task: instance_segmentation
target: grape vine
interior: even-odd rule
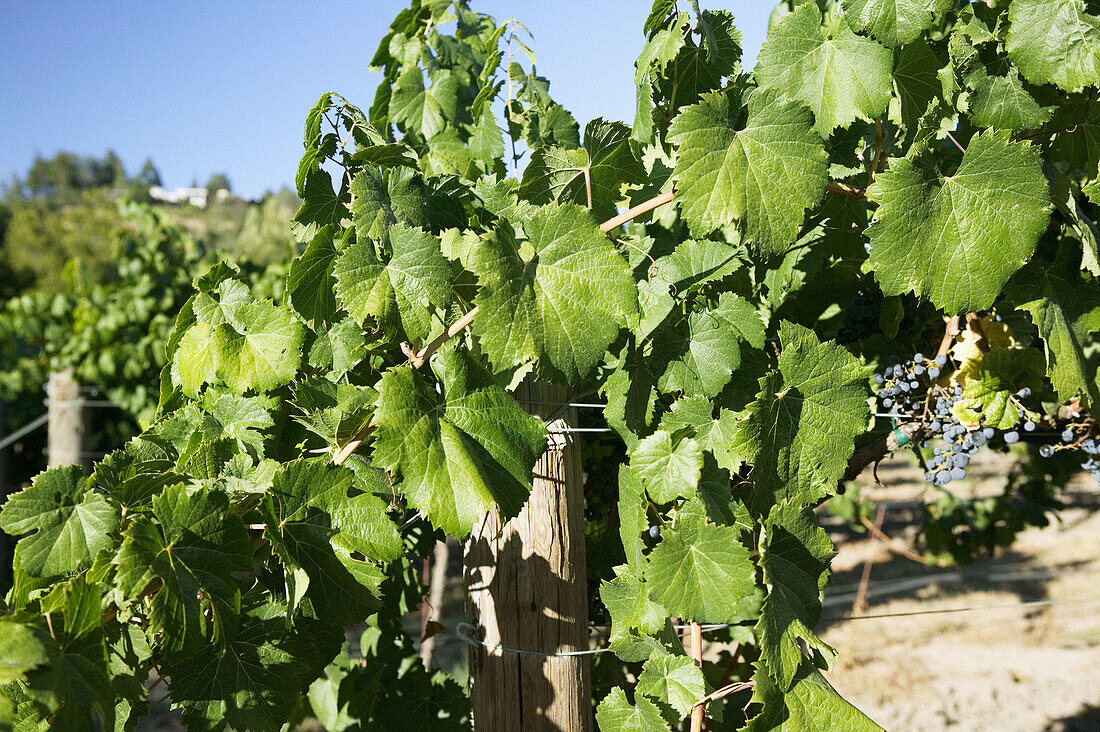
[[[783,4],[752,71],[741,67],[741,39],[730,13],[657,0],[644,22],[634,125],[596,118],[581,127],[523,56],[522,26],[472,11],[465,2],[414,2],[396,17],[371,62],[384,76],[369,109],[327,92],[306,115],[294,230],[302,251],[290,266],[281,301],[256,291],[239,267],[221,261],[199,276],[168,337],[158,405],[149,427],[85,476],[71,466],[44,472],[0,509],[0,529],[18,535],[14,586],[0,609],[0,726],[132,729],[148,711],[150,677],[163,682],[189,730],[276,730],[311,713],[333,729],[470,729],[470,701],[449,674],[422,666],[400,621],[423,594],[414,564],[444,535],[464,540],[489,512],[516,517],[532,489],[532,467],[548,447],[548,426],[515,399],[516,386],[536,379],[607,400],[602,417],[613,434],[588,445],[589,576],[600,584],[591,619],[610,618],[610,651],[595,662],[591,710],[601,731],[660,730],[708,716],[717,729],[879,729],[826,680],[835,652],[815,634],[834,548],[812,511],[867,466],[900,449],[928,442],[927,476],[945,498],[982,445],[1034,444],[1055,455],[1081,449],[1095,471],[1100,270],[1096,230],[1097,152],[1100,21],[1078,0],[1068,15],[1036,0],[976,4],[855,1]],[[740,649],[704,661],[677,636],[677,622]]]

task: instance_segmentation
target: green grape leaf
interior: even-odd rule
[[[286,307],[279,307],[268,301],[256,301],[247,306],[243,315],[243,331],[238,331],[226,325],[220,325],[215,328],[211,339],[215,355],[217,373],[229,387],[238,393],[254,390],[260,392],[269,391],[292,381],[298,370],[303,332],[303,328]]]
[[[600,231],[585,210],[572,204],[550,204],[540,207],[524,225],[527,241],[519,245],[508,227],[497,228],[471,256],[470,267],[477,273],[481,288],[474,302],[480,308],[472,328],[495,367],[500,371],[536,360],[539,373],[562,383],[574,383],[590,373],[623,326],[629,327],[637,316],[636,288],[628,263]]]
[[[474,158],[491,167],[499,162],[504,153],[504,145],[503,134],[490,107],[486,104],[478,117],[469,141],[469,149]]]
[[[407,365],[387,370],[378,385],[377,428],[374,457],[375,463],[402,476],[400,488],[410,502],[435,525],[456,537],[466,536],[479,516],[496,502],[504,516],[516,515],[530,490],[530,470],[545,447],[545,427],[538,418],[525,414],[515,400],[478,367],[464,350],[444,352],[439,368],[443,372],[440,394],[424,376]]]
[[[595,714],[597,723],[601,732],[667,732],[668,727],[656,706],[646,697],[636,697],[636,705],[630,704],[621,688],[615,686],[599,704]]]
[[[40,628],[20,622],[9,616],[2,616],[0,620],[0,685],[23,679],[26,673],[38,667],[45,666],[49,661],[49,644]]]
[[[1015,70],[1010,68],[1005,74],[991,74],[984,65],[980,65],[967,75],[965,81],[971,92],[969,102],[971,116],[975,123],[983,127],[995,127],[1008,130],[1031,129],[1041,127],[1051,116],[1052,108],[1043,108],[1023,86],[1023,81]]]
[[[291,262],[287,280],[287,293],[291,307],[308,323],[317,328],[335,322],[337,315],[337,304],[333,292],[334,282],[332,273],[338,250],[334,242],[333,229],[327,226],[320,229],[307,246],[304,252]]]
[[[339,195],[334,191],[331,177],[328,172],[322,169],[314,169],[306,174],[302,195],[303,203],[293,219],[298,228],[296,234],[301,241],[311,239],[321,227],[329,225],[338,227],[343,220],[348,217],[349,213],[345,204]]]
[[[1051,159],[1065,166],[1065,177],[1082,185],[1085,194],[1093,201],[1100,199],[1096,194],[1097,182],[1100,178],[1100,103],[1095,100],[1087,100],[1080,103],[1069,105],[1056,109],[1050,127],[1055,130],[1051,140],[1048,153]],[[1055,200],[1071,198],[1069,188],[1055,177]],[[1080,208],[1074,201],[1071,220],[1080,219]],[[1096,245],[1094,240],[1092,244],[1094,262],[1096,258]],[[1100,271],[1089,270],[1099,275]]]
[[[835,653],[815,636],[813,629],[820,618],[822,608],[820,596],[827,579],[828,564],[835,554],[832,543],[824,530],[819,527],[811,509],[784,502],[775,506],[763,523],[759,562],[768,593],[761,607],[761,613],[755,631],[763,660],[781,688],[789,689],[803,661],[799,641],[832,657]]]
[[[636,113],[631,139],[639,143],[649,143],[653,136],[654,91],[653,86],[665,77],[666,68],[680,53],[687,43],[684,33],[674,26],[688,24],[686,13],[679,13],[676,17],[676,22],[665,27],[655,28],[635,62]],[[671,4],[669,8],[670,13],[675,11],[675,5]]]
[[[639,299],[642,316],[635,333],[640,339],[648,338],[652,332],[671,312],[679,300],[696,291],[708,282],[719,280],[741,268],[747,259],[747,253],[744,248],[713,240],[699,240],[689,239],[678,244],[673,252],[657,259],[649,269],[649,279],[638,281]]]
[[[1006,288],[1006,297],[1015,307],[1028,311],[1045,344],[1047,372],[1060,401],[1068,401],[1076,396],[1084,396],[1094,408],[1100,404],[1095,365],[1090,365],[1087,354],[1091,334],[1100,329],[1100,286],[1095,279],[1083,277],[1068,247],[1062,245],[1055,263],[1033,261],[1017,273]]]
[[[1027,80],[1035,84],[1051,83],[1068,92],[1081,92],[1085,87],[1100,85],[1100,19],[1088,12],[1084,0],[1014,0],[1009,7],[1009,27],[1005,43],[1006,52]]]
[[[942,89],[938,74],[944,63],[928,43],[919,42],[906,45],[897,50],[893,75],[898,104],[896,111],[891,107],[892,119],[904,125],[907,130],[915,131],[921,117],[928,109],[930,102],[942,94]]]
[[[358,321],[374,316],[383,327],[392,327],[399,315],[401,325],[411,340],[418,341],[427,336],[431,326],[430,307],[445,309],[450,301],[450,267],[442,252],[439,238],[420,229],[394,224],[388,229],[392,255],[387,262],[378,256],[373,240],[360,239],[341,253],[335,264],[336,294],[343,307]]]
[[[188,396],[196,396],[203,385],[221,379],[233,390],[241,394],[250,390],[261,392],[270,391],[291,381],[297,373],[304,328],[289,309],[266,300],[239,302],[235,287],[227,289],[225,284],[238,280],[224,280],[218,287],[218,291],[227,294],[233,305],[227,307],[224,299],[216,309],[211,304],[200,307],[200,300],[195,300],[195,313],[200,319],[184,332],[173,355],[171,374],[173,380]]]
[[[15,536],[26,534],[16,545],[15,560],[23,571],[34,577],[48,577],[74,572],[90,563],[97,552],[115,545],[115,534],[119,525],[119,509],[100,493],[89,490],[90,485],[79,466],[54,467],[36,476],[29,487],[11,496],[0,509],[0,529]]]
[[[319,333],[309,351],[309,364],[337,374],[344,374],[353,369],[368,354],[367,337],[360,324],[350,318],[346,317]]]
[[[420,168],[425,175],[454,174],[468,178],[478,177],[476,171],[473,167],[474,158],[466,142],[462,138],[455,127],[446,127],[440,132],[436,134],[427,142],[429,152],[420,160]]]
[[[741,101],[730,92],[704,95],[701,102],[682,111],[670,126],[668,139],[677,146],[677,156],[674,174],[678,181],[677,196],[683,214],[695,236],[701,237],[736,220],[742,221],[747,239],[757,243],[766,255],[779,254],[795,240],[806,210],[821,200],[827,180],[827,157],[822,140],[812,129],[810,115],[803,107],[782,97],[776,90],[753,90],[747,103],[747,122],[739,123],[743,116]]]
[[[1027,261],[1049,220],[1049,199],[1037,149],[1025,143],[1011,142],[1007,133],[989,130],[972,137],[957,172],[944,178],[938,171],[930,153],[916,159],[891,159],[889,170],[878,175],[867,196],[879,206],[867,233],[870,240],[870,263],[885,294],[899,295],[911,290],[929,299],[949,313],[977,311],[991,306],[1007,279]]]
[[[629,130],[624,124],[596,118],[586,126],[582,147],[572,149],[558,146],[549,146],[536,149],[524,171],[519,195],[537,205],[555,201],[589,206],[593,214],[599,220],[611,219],[617,212],[615,205],[620,198],[621,186],[645,182],[645,170],[634,156],[629,143]]]
[[[783,321],[779,333],[782,349],[777,369],[760,380],[761,392],[737,424],[734,442],[738,450],[753,467],[750,476],[754,486],[751,506],[761,515],[766,514],[771,505],[784,499],[799,505],[806,505],[833,491],[846,469],[848,460],[854,450],[854,438],[865,431],[870,414],[867,381],[869,369],[835,342],[821,343],[811,331],[802,326]]]
[[[232,573],[249,571],[253,568],[252,543],[239,516],[229,512],[229,501],[223,493],[210,490],[188,491],[184,485],[169,486],[153,498],[151,515],[138,515],[124,532],[124,540],[116,561],[118,586],[127,598],[140,598],[150,592],[148,616],[154,625],[162,631],[162,643],[172,651],[201,644],[204,638],[223,640],[235,631],[240,607],[240,589]]]
[[[691,312],[684,318],[676,318],[653,333],[651,358],[658,373],[658,388],[665,393],[698,394],[713,398],[726,386],[735,370],[740,366],[742,341],[758,349],[763,347],[765,335],[763,323],[750,303],[734,294],[726,292],[720,295],[717,307],[699,312]]]
[[[770,676],[763,665],[758,664],[753,679],[755,683],[753,691],[752,701],[762,705],[763,710],[744,727],[744,732],[803,732],[807,730],[843,730],[847,732],[882,732],[882,728],[849,702],[839,695],[817,669],[806,662],[788,691],[783,691]]]
[[[816,130],[827,137],[834,128],[847,126],[858,119],[871,120],[885,111],[891,98],[893,54],[874,40],[856,35],[845,26],[827,29],[822,27],[822,15],[816,3],[804,3],[773,23],[760,50],[754,74],[760,86],[784,91],[814,111]]]
[[[682,434],[673,435],[666,431],[660,430],[638,442],[630,457],[630,468],[640,480],[654,502],[661,504],[670,502],[679,497],[689,497],[695,493],[703,462],[703,452],[695,440]]]
[[[635,473],[626,465],[620,465],[618,475],[619,498],[618,502],[619,528],[620,537],[629,566],[636,572],[642,571],[644,561],[642,533],[648,530],[648,522],[644,487]]]
[[[392,122],[398,125],[403,132],[414,132],[426,140],[443,130],[447,121],[456,118],[456,106],[458,101],[459,81],[451,71],[443,70],[432,75],[430,86],[425,87],[422,68],[415,66],[405,69],[396,80],[389,105],[389,115]]]
[[[172,701],[184,709],[183,722],[189,729],[212,729],[228,724],[239,730],[277,730],[283,726],[302,693],[338,652],[344,639],[342,629],[306,618],[298,618],[288,627],[285,606],[271,605],[252,610],[243,616],[240,630],[223,645],[201,645],[190,653],[169,655],[162,664],[162,672],[172,679]]]
[[[645,663],[637,683],[636,694],[649,699],[657,706],[666,722],[673,725],[689,715],[693,704],[707,694],[707,686],[702,671],[691,658],[663,653],[653,653]]]
[[[639,659],[635,652],[635,631],[648,635],[656,634],[663,628],[668,617],[668,612],[648,597],[648,589],[640,576],[629,565],[622,565],[614,568],[615,576],[613,580],[601,582],[600,597],[611,617],[611,632],[609,640],[612,651],[625,660],[643,660],[649,656],[648,648]]]
[[[668,29],[683,39],[676,56],[661,72],[651,76],[652,99],[660,105],[661,111],[653,119],[663,126],[664,120],[673,117],[681,107],[696,103],[701,95],[718,90],[723,86],[723,80],[738,75],[742,50],[742,38],[733,21],[733,17],[729,12],[704,10],[695,14],[696,26],[691,30],[686,14],[679,14]],[[639,141],[648,143],[648,138],[644,140],[636,136]]]
[[[852,30],[858,33],[871,35],[886,46],[896,47],[911,43],[932,26],[935,16],[951,8],[951,0],[841,0],[844,18]]]
[[[356,477],[349,468],[332,466],[320,460],[298,460],[284,465],[276,472],[271,489],[263,497],[263,511],[267,526],[265,533],[273,548],[288,566],[303,569],[308,577],[308,588],[304,595],[311,600],[318,617],[341,626],[360,621],[379,604],[374,596],[378,587],[373,583],[364,586],[348,563],[354,561],[349,553],[358,552],[369,558],[385,561],[397,558],[403,549],[396,525],[386,517],[386,504],[373,494],[356,492],[348,497]],[[342,553],[334,552],[334,545],[347,549]]]
[[[653,551],[645,575],[651,598],[677,617],[710,623],[735,623],[756,617],[760,599],[755,580],[755,569],[747,549],[741,543],[738,530],[726,526],[704,525],[664,530],[662,540]]]

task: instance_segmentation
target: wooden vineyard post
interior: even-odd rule
[[[85,464],[84,438],[85,434],[84,411],[80,402],[81,398],[79,386],[74,379],[72,370],[68,369],[63,371],[52,373],[49,379],[47,392],[48,398],[48,414],[47,463],[49,468],[66,465],[82,465],[88,473],[90,466]]]
[[[588,649],[587,581],[585,565],[583,476],[580,446],[573,434],[552,431],[577,424],[573,407],[561,411],[550,427],[549,448],[535,466],[531,496],[519,515],[502,525],[496,511],[485,513],[466,544],[467,618],[485,645],[470,647],[470,678],[474,728],[479,732],[591,732],[593,725],[590,697],[589,655],[543,657],[537,653],[557,653]],[[528,379],[516,391],[517,399],[531,412],[547,420],[572,396],[572,389]],[[501,650],[497,646],[536,652],[524,654]]]

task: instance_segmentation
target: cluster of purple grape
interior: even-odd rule
[[[1079,447],[1087,456],[1081,465],[1082,469],[1088,471],[1095,482],[1100,486],[1100,459],[1100,439],[1090,437],[1082,441]]]
[[[957,385],[940,386],[934,382],[948,365],[946,357],[941,355],[930,360],[918,352],[907,362],[893,357],[884,370],[873,377],[879,403],[886,412],[880,416],[888,416],[899,422],[915,420],[925,422],[930,437],[920,445],[926,448],[931,440],[940,440],[943,445],[934,447],[932,456],[926,463],[925,481],[944,487],[953,481],[964,479],[972,456],[997,435],[997,430],[989,426],[967,426],[956,417],[951,408],[963,399],[963,388]],[[1100,439],[1087,438],[1079,446],[1088,456],[1081,465],[1100,484]],[[1029,433],[1037,429],[1037,423],[1026,414],[1015,428],[1000,432],[1004,443],[1010,445],[1020,442],[1021,431]],[[1031,389],[1025,386],[1014,394],[1015,401],[1024,406],[1032,397]],[[1067,428],[1059,436],[1066,447],[1078,440],[1074,430]],[[1050,457],[1058,450],[1053,444],[1041,444],[1038,450],[1041,456]]]

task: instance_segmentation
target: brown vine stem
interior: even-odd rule
[[[410,353],[403,343],[402,346],[414,368],[418,369],[446,342],[458,334],[471,324],[479,308],[475,306],[445,331],[415,353]]]
[[[633,207],[601,224],[599,228],[602,232],[607,233],[621,225],[631,221],[639,216],[660,206],[669,203],[674,199],[675,191],[673,190],[661,194]]]
[[[861,200],[866,200],[866,189],[837,181],[829,181],[827,185],[827,191],[831,193],[846,195]]]
[[[691,656],[695,663],[698,667],[702,668],[702,637],[701,626],[697,621],[691,621],[690,626]],[[692,708],[691,715],[690,732],[701,732],[703,722],[705,715],[705,704],[701,703],[696,703]]]
[[[342,465],[361,444],[374,430],[374,425],[364,425],[356,434],[353,439],[344,445],[333,457],[333,464],[338,465]]]
[[[959,316],[956,315],[947,320],[944,335],[936,355],[946,355],[955,339],[961,331],[959,323]]]
[[[723,698],[732,694],[751,689],[755,686],[755,681],[736,682],[725,686],[717,690],[697,701],[693,706],[693,712],[696,707],[701,707],[710,702]]]

